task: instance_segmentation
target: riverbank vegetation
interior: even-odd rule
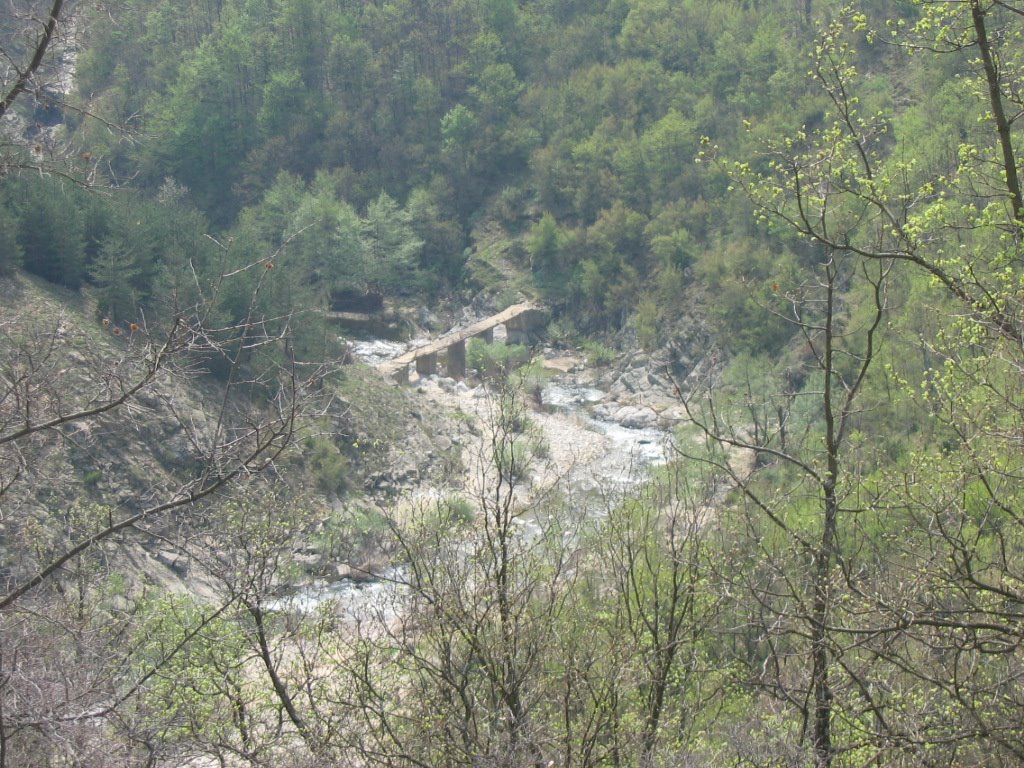
[[[276,765],[435,766],[1013,766],[1024,758],[1022,419],[1022,197],[1019,156],[1024,5],[1017,0],[861,0],[575,0],[571,2],[133,0],[111,8],[83,1],[74,7],[78,58],[62,124],[0,149],[0,277],[8,301],[0,322],[0,498],[5,581],[0,599],[0,765]],[[567,483],[537,497],[522,493],[531,466],[551,452],[530,430],[526,394],[508,384],[524,350],[474,343],[469,358],[491,374],[496,417],[461,429],[485,432],[475,464],[451,438],[441,450],[448,475],[479,467],[458,491],[391,510],[352,478],[406,438],[395,421],[421,417],[362,367],[346,375],[320,365],[347,353],[327,315],[338,295],[376,296],[398,304],[491,307],[530,297],[552,308],[551,336],[614,370],[622,351],[665,356],[660,377],[687,417],[670,444],[672,461],[623,495],[608,482],[599,510]],[[354,617],[329,602],[302,611],[283,597],[310,540],[322,538],[335,550],[374,547],[384,566],[355,573],[377,589]],[[144,457],[119,479],[85,460],[119,441]],[[138,565],[143,555],[205,579],[182,595]],[[681,336],[695,327],[710,329],[711,350]],[[5,29],[0,44],[15,58],[22,38]],[[171,386],[170,379],[196,382],[193,396]]]

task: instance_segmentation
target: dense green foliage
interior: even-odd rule
[[[724,174],[693,162],[703,134],[745,156],[762,138],[820,120],[825,102],[805,85],[805,56],[815,35],[811,15],[795,15],[785,3],[674,2],[484,3],[336,2],[289,0],[166,3],[132,0],[111,20],[101,10],[85,24],[89,44],[77,63],[78,88],[93,109],[114,119],[135,116],[149,140],[131,144],[111,143],[109,131],[85,122],[79,141],[92,155],[151,197],[170,182],[207,218],[218,239],[244,239],[260,229],[260,247],[274,249],[313,220],[301,250],[337,251],[333,264],[312,264],[310,272],[376,289],[427,292],[462,283],[463,248],[479,215],[487,210],[506,224],[505,238],[523,240],[535,294],[569,315],[581,329],[619,328],[642,305],[648,342],[672,316],[691,267],[721,279],[723,323],[758,311],[731,280],[761,280],[784,248],[751,228],[744,206],[728,196]],[[738,346],[778,342],[778,333],[751,321],[751,329],[734,328]],[[350,244],[351,210],[363,216],[364,253]],[[380,215],[393,221],[383,243],[369,229]],[[109,246],[100,272],[125,257]],[[836,4],[819,0],[807,8],[824,17]],[[318,203],[300,201],[304,185]]]

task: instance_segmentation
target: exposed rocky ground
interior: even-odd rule
[[[0,542],[8,572],[31,566],[30,561],[75,532],[98,504],[117,516],[130,515],[173,491],[195,474],[204,446],[211,445],[223,393],[194,371],[169,366],[117,410],[53,427],[25,440],[5,444],[1,458],[12,478],[17,467],[21,473],[0,498]],[[118,397],[129,386],[146,375],[145,346],[152,340],[148,329],[126,330],[106,326],[94,318],[94,309],[75,295],[42,287],[35,281],[20,275],[0,281],[0,323],[4,398],[0,410],[5,436],[24,424],[93,408]],[[18,542],[36,525],[37,553],[5,551],[12,543]],[[139,534],[139,542],[159,534],[159,529]],[[54,519],[66,521],[63,529],[53,523]]]
[[[606,427],[617,425],[625,430],[626,443],[632,430],[638,443],[644,444],[666,438],[687,420],[682,395],[715,377],[720,373],[722,357],[706,328],[693,320],[671,343],[654,353],[638,351],[621,355],[612,365],[590,366],[583,351],[538,347],[537,358],[552,377],[553,389],[541,388],[526,398],[532,405],[530,417],[548,448],[543,462],[534,462],[539,476],[534,480],[542,485],[599,460],[614,448]],[[397,391],[409,418],[403,439],[392,442],[384,463],[388,467],[369,474],[365,488],[369,493],[421,493],[439,480],[448,488],[466,488],[466,479],[480,475],[479,457],[486,456],[487,420],[494,409],[493,396],[479,380],[456,381],[442,376],[432,376]],[[360,352],[372,363],[400,353],[402,345],[365,345]]]

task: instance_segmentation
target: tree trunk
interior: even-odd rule
[[[971,14],[977,42],[988,88],[990,105],[1002,153],[1002,169],[1005,173],[1007,189],[1011,202],[1013,221],[1012,226],[1016,240],[1020,243],[1022,222],[1024,218],[1024,206],[1013,146],[1010,122],[1005,112],[1000,84],[999,74],[988,37],[985,19],[986,12],[980,7],[980,0],[971,0]]]

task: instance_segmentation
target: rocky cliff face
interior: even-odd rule
[[[125,394],[136,383],[147,378],[147,330],[114,328],[93,319],[87,302],[70,293],[58,293],[22,276],[0,282],[0,353],[2,374],[0,406],[0,432],[7,485],[0,497],[6,512],[0,527],[0,545],[8,544],[34,525],[41,540],[60,533],[53,530],[54,519],[66,519],[75,508],[99,504],[127,514],[139,509],[180,485],[196,471],[203,445],[212,441],[211,402],[217,408],[217,390],[189,371],[167,368],[129,397]],[[55,422],[25,439],[12,438],[26,425]],[[95,415],[61,422],[70,413],[99,410]],[[103,405],[123,399],[123,404],[104,412]]]
[[[0,559],[13,583],[99,532],[117,524],[118,536],[104,536],[104,546],[89,548],[102,565],[119,564],[156,580],[189,577],[187,541],[209,534],[206,503],[218,503],[264,468],[266,477],[301,473],[304,467],[287,451],[277,451],[294,438],[280,410],[285,400],[275,402],[254,385],[235,388],[203,373],[211,351],[193,339],[178,347],[167,330],[134,323],[123,327],[97,318],[87,297],[54,289],[20,274],[0,281],[0,509]],[[274,448],[250,463],[246,458],[260,441],[270,440]],[[211,487],[217,491],[201,504],[188,503],[195,494]],[[155,508],[174,498],[182,502],[166,515]],[[294,425],[295,439],[307,428],[301,418]],[[238,477],[221,486],[219,478]]]

